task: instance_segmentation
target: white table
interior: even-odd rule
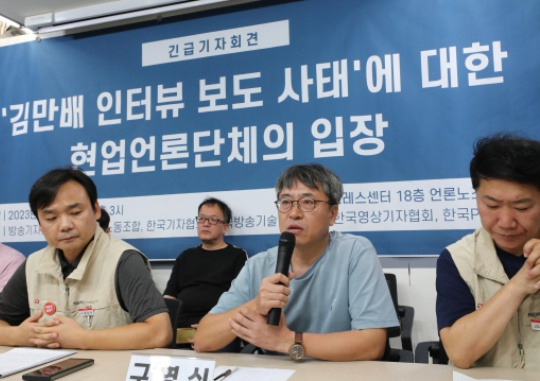
[[[437,381],[452,381],[452,371],[457,369],[447,365],[434,365],[369,361],[347,362],[331,362],[312,360],[307,360],[297,363],[285,356],[260,355],[228,353],[198,353],[187,350],[163,349],[134,351],[79,351],[72,357],[95,358],[95,365],[60,379],[67,381],[124,381],[132,353],[193,356],[216,359],[216,366],[224,365],[235,366],[291,369],[296,371],[289,380],[329,381],[334,380],[344,381],[349,380],[365,380],[382,381],[386,380]],[[492,378],[531,381],[536,381],[540,379],[540,371],[494,368],[477,368],[466,370],[457,370],[469,376],[475,378]],[[22,372],[2,379],[7,381],[21,380]],[[0,353],[12,349],[8,347],[0,347]]]

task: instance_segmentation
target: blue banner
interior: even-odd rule
[[[277,244],[278,229],[273,186],[280,173],[292,163],[319,162],[337,172],[346,187],[335,229],[369,237],[381,255],[432,255],[480,224],[468,175],[473,143],[479,137],[499,132],[519,132],[539,139],[540,55],[536,49],[540,44],[539,1],[476,0],[431,1],[409,0],[305,0],[275,4],[271,2],[127,28],[50,38],[0,48],[0,70],[4,74],[0,97],[0,222],[0,239],[27,254],[44,245],[38,224],[29,211],[26,198],[34,181],[48,169],[71,165],[84,169],[97,183],[100,203],[111,213],[112,234],[133,243],[152,259],[174,259],[184,248],[198,244],[194,219],[198,205],[207,195],[221,198],[232,206],[234,217],[227,241],[246,248],[251,255]]]

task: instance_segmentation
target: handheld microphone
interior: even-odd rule
[[[295,234],[288,232],[283,232],[280,237],[279,242],[277,258],[276,269],[276,273],[280,273],[288,276],[288,272],[295,243]],[[278,326],[280,321],[281,313],[281,308],[272,308],[269,312],[267,318],[267,324],[269,325]]]

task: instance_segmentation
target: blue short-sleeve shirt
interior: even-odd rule
[[[329,245],[320,257],[301,277],[292,279],[290,285],[291,292],[288,303],[283,310],[289,329],[301,332],[324,333],[344,331],[355,329],[385,328],[399,326],[396,313],[382,269],[374,247],[366,238],[354,235],[331,232]],[[263,279],[276,272],[277,246],[250,258],[227,292],[222,295],[217,304],[209,313],[215,314],[226,312],[243,304],[256,297]]]

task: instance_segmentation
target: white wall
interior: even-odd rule
[[[436,258],[432,257],[428,258],[388,258],[382,257],[381,261],[384,271],[396,274],[398,283],[398,298],[399,304],[411,306],[415,308],[415,314],[412,338],[414,348],[418,342],[423,341],[438,340],[435,312],[435,300],[436,296],[435,287],[435,268]],[[170,275],[172,267],[172,262],[160,263],[153,262],[152,269],[154,279],[159,290],[163,292]],[[392,339],[390,344],[394,347],[400,347],[399,339]]]

